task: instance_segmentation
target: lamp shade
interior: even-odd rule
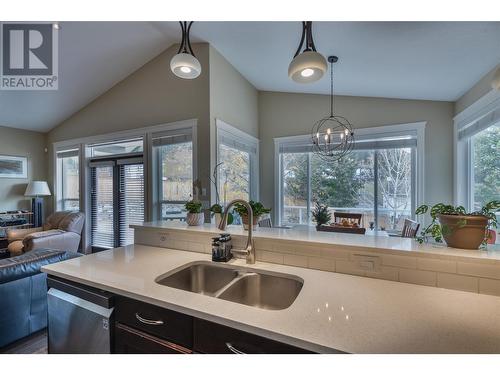
[[[31,181],[28,185],[27,187],[24,195],[27,196],[35,197],[40,196],[50,196],[51,194],[49,187],[46,181]]]
[[[327,69],[327,63],[324,57],[320,53],[313,51],[305,51],[296,56],[291,62],[288,69],[288,74],[291,79],[299,83],[310,83],[319,80],[323,76]]]
[[[177,76],[184,79],[193,79],[199,76],[201,72],[201,65],[197,58],[191,54],[187,53],[181,53],[174,55],[170,62],[170,67],[173,73]]]

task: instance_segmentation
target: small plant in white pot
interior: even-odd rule
[[[251,201],[248,202],[252,209],[253,213],[253,224],[254,228],[258,225],[259,220],[262,215],[270,213],[271,209],[269,208],[265,208],[262,203],[258,202]],[[245,206],[236,202],[234,211],[236,211],[241,217],[244,229],[248,230],[249,219],[247,209]]]
[[[198,226],[203,225],[204,221],[204,214],[202,211],[202,203],[198,201],[194,200],[193,200],[186,202],[185,207],[188,212],[186,217],[186,221],[189,226]]]
[[[216,203],[210,207],[210,213],[211,211],[213,217],[215,217],[215,223],[218,228],[224,214],[224,209],[221,205]],[[232,224],[234,220],[232,213],[228,213],[227,222],[228,226]]]

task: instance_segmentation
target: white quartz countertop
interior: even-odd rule
[[[331,248],[363,250],[364,251],[378,251],[396,254],[421,255],[433,255],[441,257],[477,259],[489,263],[500,263],[500,247],[496,245],[488,245],[488,249],[474,250],[460,249],[448,247],[442,244],[420,244],[416,240],[408,238],[371,235],[347,234],[341,233],[319,232],[313,227],[287,229],[275,228],[265,228],[261,227],[253,232],[253,238],[259,238],[286,241],[291,241],[295,244],[309,245],[314,244],[331,245]],[[189,226],[184,222],[162,221],[155,221],[131,225],[132,228],[158,231],[165,230],[173,230],[196,233],[205,233],[209,234],[222,233],[214,224],[205,224],[201,226]],[[226,232],[239,236],[247,236],[247,232],[239,225],[227,226]]]
[[[270,311],[235,303],[159,285],[154,280],[159,276],[191,262],[209,260],[209,255],[140,245],[131,245],[41,267],[43,272],[57,276],[222,324],[318,352],[381,353],[500,353],[500,298],[492,296],[367,278],[259,262],[248,267],[270,271],[296,275],[304,280],[303,288],[294,303],[286,310]],[[235,265],[246,266],[244,260],[232,260]]]

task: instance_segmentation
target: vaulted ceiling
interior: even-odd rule
[[[500,62],[500,22],[315,22],[313,31],[317,50],[326,56],[334,54],[340,57],[335,67],[335,93],[344,95],[451,101],[455,101],[485,74]],[[174,43],[179,42],[180,32],[177,22],[62,22],[59,41],[59,91],[0,91],[0,125],[46,132],[77,111]],[[329,81],[326,77],[316,83],[304,85],[293,82],[287,77],[287,67],[297,47],[301,30],[300,22],[196,22],[192,28],[192,42],[209,42],[259,90],[328,94]]]

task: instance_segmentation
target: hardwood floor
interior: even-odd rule
[[[47,331],[48,330],[44,329],[27,337],[17,341],[3,348],[0,348],[0,354],[48,354]]]

